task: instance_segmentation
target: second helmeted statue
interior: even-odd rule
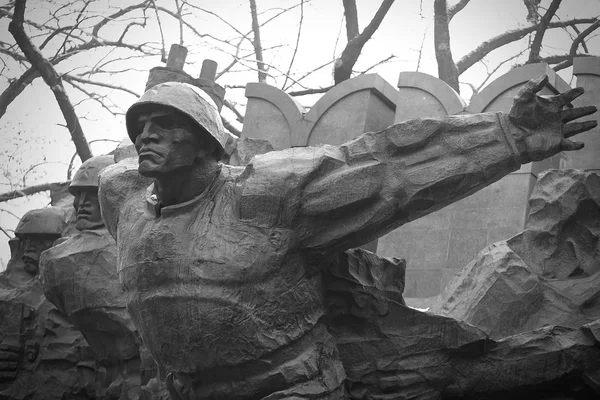
[[[73,205],[76,213],[76,233],[42,254],[40,276],[46,296],[81,332],[107,370],[106,391],[108,398],[137,399],[142,385],[139,336],[125,308],[125,293],[119,283],[117,273],[117,252],[115,242],[104,226],[101,216],[98,198],[98,176],[100,171],[107,166],[114,164],[113,156],[103,155],[86,160],[73,177],[69,190],[74,197]]]

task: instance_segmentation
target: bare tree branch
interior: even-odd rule
[[[52,58],[54,58],[58,56],[65,47],[68,41],[68,40],[72,35],[75,29],[77,29],[82,21],[82,17],[87,7],[90,3],[89,1],[84,1],[84,5],[79,12],[78,15],[76,19],[76,23],[70,28],[68,33],[65,36],[61,45],[58,49],[55,54]]]
[[[40,76],[39,72],[34,68],[30,68],[20,77],[9,84],[9,86],[4,90],[0,96],[0,119],[5,114],[8,107],[16,97],[18,97],[27,86],[36,78]]]
[[[585,38],[594,31],[600,27],[600,20],[598,20],[578,35],[573,42],[570,49],[569,54],[569,58],[554,67],[554,70],[557,71],[561,70],[570,66],[573,64],[573,59],[577,54],[577,50],[580,44],[584,42]]]
[[[303,5],[305,0],[301,0],[300,13],[300,19],[299,23],[297,36],[293,54],[286,74],[286,77],[282,86],[282,90],[286,91],[286,85],[288,80],[288,76],[290,75],[295,58],[299,47],[299,43],[301,35],[302,28],[304,16],[304,9]]]
[[[262,50],[262,44],[260,34],[260,29],[258,21],[257,13],[256,0],[250,0],[250,6],[252,22],[252,29],[254,36],[253,44],[257,62],[258,72],[258,81],[261,83],[266,83],[266,77],[267,77]]]
[[[50,62],[44,58],[36,47],[31,42],[24,31],[23,26],[24,15],[26,4],[26,0],[17,0],[15,4],[15,11],[12,20],[9,25],[9,30],[15,39],[17,43],[27,58],[31,63],[40,73],[43,79],[53,92],[65,119],[73,141],[81,160],[84,161],[92,157],[92,154],[82,129],[75,111],[65,91],[60,77],[56,72]]]
[[[227,100],[224,100],[223,104],[229,109],[236,115],[236,120],[241,123],[245,122],[244,121],[244,117],[231,101]]]
[[[141,97],[141,94],[124,87],[96,81],[91,80],[68,74],[66,74],[61,77],[66,81],[71,82],[75,81],[76,82],[93,85],[121,91],[125,92],[134,96],[137,98]]]
[[[288,92],[288,95],[296,97],[299,96],[307,95],[324,93],[328,91],[335,86],[327,86],[329,87],[311,89],[307,89],[305,90]]]
[[[463,73],[480,60],[492,51],[507,44],[517,41],[524,37],[528,34],[533,32],[537,29],[537,25],[533,25],[528,27],[520,29],[508,31],[484,42],[468,54],[461,58],[456,64],[458,69],[459,75]],[[586,19],[575,19],[567,21],[556,22],[552,22],[548,25],[548,29],[557,28],[563,28],[568,26],[572,26],[580,24],[590,24],[596,22],[598,18],[588,18]]]
[[[4,228],[0,227],[0,230],[10,239],[12,239],[12,235],[11,237],[8,233]]]
[[[534,63],[539,62],[539,56],[541,48],[543,38],[546,31],[551,20],[561,4],[562,0],[553,0],[537,27],[535,36],[531,46],[531,49],[528,61],[527,63]]]
[[[357,10],[356,4],[355,0],[343,0],[344,13],[346,22],[346,29],[347,37],[348,43],[359,35],[359,30]]]
[[[587,47],[587,45],[585,41],[582,41],[581,45],[586,53],[589,53],[589,51]],[[577,26],[573,26],[572,28],[577,34],[577,35],[581,34],[581,32]],[[573,40],[575,39],[574,37]]]
[[[160,34],[161,38],[161,61],[166,64],[167,58],[166,46],[165,43],[164,34],[158,11],[158,7],[156,5],[156,1],[152,0],[152,4],[153,4],[156,16]]]
[[[152,0],[145,0],[143,2],[123,8],[111,15],[103,19],[98,23],[94,27],[92,31],[92,35],[96,40],[100,40],[99,39],[98,35],[101,28],[111,21],[115,20],[120,17],[128,13],[137,9],[144,9],[149,7],[149,5],[155,2]]]
[[[5,212],[9,214],[18,220],[20,220],[20,217],[11,211],[8,210],[3,208],[0,208],[0,212]]]
[[[418,72],[419,70],[423,52],[424,46],[425,41],[427,33],[427,29],[426,29],[423,35],[423,38],[419,49],[417,62],[416,71]]]
[[[375,63],[359,73],[359,75],[361,75],[365,74],[371,70],[378,66],[386,63],[395,58],[397,57],[393,54]]]
[[[335,61],[334,68],[334,83],[338,84],[350,78],[352,73],[352,70],[361,53],[364,46],[378,28],[394,2],[394,0],[383,0],[379,8],[371,21],[366,28],[362,32],[352,39],[349,39],[347,44],[340,57]],[[344,5],[346,5],[346,1],[344,1]]]
[[[97,36],[99,30],[110,21],[134,10],[146,7],[151,1],[147,0],[141,3],[121,9],[110,16],[103,19],[93,27],[92,40],[68,49],[62,54],[51,60],[52,65],[56,65],[72,56],[81,52],[103,46],[110,47],[120,47],[140,52],[146,55],[152,55],[148,51],[144,50],[144,44],[138,45],[131,45],[118,41],[101,41]],[[41,75],[35,67],[30,70],[23,74],[22,77],[10,83],[9,87],[0,95],[0,117],[3,116],[11,102],[36,78]],[[27,58],[6,49],[0,48],[0,53],[8,54],[16,60],[21,62],[28,61]],[[42,25],[29,21],[28,23],[38,29],[48,29],[52,30],[53,28]],[[13,19],[13,14],[0,10],[0,16],[9,16]]]
[[[183,6],[184,4],[182,3],[180,8],[179,1],[175,0],[176,10],[176,14],[179,24],[180,37],[180,41],[179,44],[183,46],[184,42],[183,31],[183,21],[182,12]]]
[[[231,133],[238,137],[242,136],[241,135],[241,131],[239,130],[234,126],[227,120],[223,117],[221,117],[222,122],[224,127]]]
[[[54,189],[54,188],[67,183],[68,182],[54,182],[50,183],[45,183],[31,186],[16,190],[0,194],[0,202],[4,202],[18,198],[28,196],[37,193]],[[19,0],[17,0],[18,4]]]
[[[505,59],[490,71],[488,70],[487,76],[480,84],[476,89],[473,85],[474,93],[478,93],[485,85],[492,76],[505,64],[521,56],[528,49],[523,49],[522,51],[506,59]],[[487,66],[486,64],[486,68],[487,70]],[[483,60],[480,61],[483,62]]]
[[[460,0],[459,2],[452,6],[448,9],[448,21],[450,22],[455,15],[459,12],[466,7],[466,5],[471,1],[469,0]]]
[[[572,56],[570,55],[572,54],[555,55],[543,58],[540,60],[550,65],[558,64],[566,61],[573,57],[590,57],[594,56],[591,54],[579,53]]]
[[[434,0],[434,33],[435,53],[438,66],[438,77],[458,92],[460,91],[458,77],[459,75],[457,67],[453,59],[450,44],[449,21],[446,0]]]

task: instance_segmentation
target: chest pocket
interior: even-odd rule
[[[242,194],[241,200],[239,205],[240,219],[242,221],[257,226],[275,227],[280,222],[282,213],[286,211],[283,208],[283,197],[270,193],[261,193],[259,194]]]

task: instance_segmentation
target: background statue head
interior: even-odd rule
[[[212,157],[218,161],[224,153],[224,147],[228,138],[225,132],[215,103],[204,91],[190,84],[175,82],[167,82],[155,86],[149,90],[127,110],[126,119],[128,133],[139,155],[139,170],[142,175],[154,177],[171,172],[177,169],[192,165],[197,158]]]
[[[23,254],[22,259],[24,266],[24,270],[31,275],[37,275],[39,271],[39,259],[42,252],[50,248],[53,244],[61,235],[66,226],[64,210],[56,207],[47,207],[47,208],[32,210],[24,214],[15,230],[15,234],[19,239]]]
[[[69,191],[74,197],[73,205],[76,212],[76,229],[83,230],[97,229],[103,226],[98,197],[98,176],[101,170],[110,165],[114,164],[114,157],[109,155],[101,155],[86,160],[77,171],[74,176],[69,187]]]

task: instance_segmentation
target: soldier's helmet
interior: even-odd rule
[[[55,207],[49,207],[41,209],[31,210],[24,214],[15,230],[15,235],[20,238],[24,235],[55,235],[60,236],[66,227],[66,218],[65,213],[61,208]]]
[[[97,189],[98,185],[98,178],[100,171],[106,167],[115,163],[113,155],[101,155],[90,158],[83,163],[74,175],[69,187],[69,192],[74,195],[77,189]]]
[[[154,106],[159,105],[175,109],[187,116],[198,126],[209,134],[215,141],[217,145],[218,157],[222,156],[225,152],[224,148],[227,141],[227,136],[225,132],[215,103],[204,91],[188,83],[172,82],[166,82],[157,85],[146,91],[128,110],[126,114],[126,124],[129,137],[134,143],[137,136],[141,133],[137,125],[139,115],[149,111]]]

